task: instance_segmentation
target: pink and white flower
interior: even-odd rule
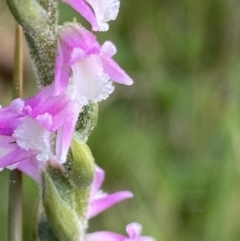
[[[137,223],[129,223],[126,228],[126,232],[128,233],[128,237],[127,237],[123,235],[107,231],[103,231],[86,234],[84,241],[154,241],[156,240],[152,237],[148,236],[141,236],[142,229],[142,225],[141,225]]]
[[[100,188],[104,179],[104,171],[100,167],[96,166],[95,176],[92,187],[88,209],[87,219],[91,218],[115,204],[127,198],[130,198],[134,195],[128,191],[122,191],[114,193],[109,195],[102,192]],[[155,241],[155,239],[151,237],[147,236],[141,236],[142,228],[141,224],[136,223],[132,223],[126,226],[126,230],[129,236],[127,237],[123,235],[107,231],[102,231],[86,234],[83,240],[86,241]]]
[[[112,194],[108,194],[101,191],[100,189],[103,182],[105,173],[104,172],[100,167],[96,166],[95,175],[91,190],[90,199],[88,208],[87,219],[89,219],[97,215],[101,212],[107,209],[117,203],[128,198],[134,197],[132,193],[128,191],[120,191]]]
[[[108,22],[116,19],[118,14],[120,5],[120,1],[118,0],[61,0],[64,2],[68,4],[78,12],[92,25],[92,29],[95,31],[107,31],[109,28]]]
[[[37,95],[26,100],[17,99],[12,102],[9,107],[0,109],[0,168],[10,167],[10,169],[14,168],[18,165],[23,168],[29,161],[32,163],[31,168],[37,165],[31,162],[35,160],[43,162],[52,161],[56,161],[63,164],[66,160],[67,153],[70,145],[78,116],[81,110],[81,106],[74,101],[71,100],[66,92],[61,95],[53,97],[53,92],[54,88],[52,85],[42,89]]]
[[[112,58],[112,57],[116,52],[116,47],[109,41],[105,42],[101,47],[93,34],[77,24],[71,23],[63,26],[58,33],[57,54],[55,66],[55,95],[59,95],[63,93],[69,85],[72,89],[72,99],[76,100],[81,105],[86,105],[90,102],[98,102],[106,99],[114,91],[113,82],[116,82],[127,85],[131,85],[133,82],[131,78],[126,74]]]

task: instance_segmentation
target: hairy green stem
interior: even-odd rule
[[[8,241],[22,241],[22,173],[16,169],[10,172],[9,183],[9,197],[8,230]],[[18,24],[16,27],[16,39],[15,48],[14,61],[15,59],[14,66],[14,77],[13,94],[13,98],[22,97],[23,76],[22,78],[23,70],[23,64],[22,41],[22,29]]]
[[[16,20],[22,27],[25,35],[26,41],[29,47],[31,58],[33,62],[33,67],[36,79],[38,82],[39,87],[43,87],[52,83],[54,79],[55,51],[56,53],[56,34],[58,15],[58,0],[7,0],[7,2],[9,9]]]

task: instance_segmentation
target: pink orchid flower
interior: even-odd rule
[[[61,95],[69,85],[72,89],[72,99],[76,100],[81,105],[87,105],[89,101],[98,102],[106,99],[113,91],[113,81],[130,86],[133,82],[132,79],[126,74],[112,58],[112,56],[116,53],[116,49],[112,42],[107,41],[101,47],[93,34],[77,24],[73,23],[66,24],[60,29],[58,33],[57,54],[55,66],[55,95]]]
[[[124,236],[123,235],[107,231],[103,231],[86,234],[84,241],[155,241],[155,239],[149,236],[141,236],[142,228],[142,227],[140,224],[136,223],[131,223],[127,225],[126,230],[128,234],[128,237]]]
[[[118,14],[120,5],[120,1],[118,0],[61,0],[64,2],[68,4],[83,16],[92,26],[93,31],[107,31],[109,28],[108,22],[112,20],[115,20]]]
[[[79,114],[81,110],[81,106],[74,101],[71,101],[66,92],[61,95],[53,97],[54,86],[49,86],[44,88],[36,95],[26,100],[17,99],[12,102],[9,107],[0,109],[0,168],[16,168],[19,164],[19,168],[23,168],[28,162],[32,163],[30,169],[36,166],[34,160],[43,162],[50,161],[56,161],[63,164],[66,160],[67,153],[70,146],[76,122]]]
[[[101,212],[107,209],[113,205],[125,199],[133,197],[132,193],[128,191],[120,191],[112,194],[108,194],[101,191],[100,189],[104,179],[104,172],[100,167],[96,166],[95,175],[94,181],[93,182],[91,191],[87,217],[89,219],[97,215]]]

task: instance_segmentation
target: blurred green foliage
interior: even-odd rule
[[[110,192],[122,189],[132,190],[135,194],[135,198],[119,204],[90,221],[89,230],[107,230],[123,232],[126,224],[133,221],[141,222],[144,227],[143,234],[155,236],[157,241],[240,241],[240,235],[240,112],[240,2],[236,0],[123,0],[118,20],[110,23],[110,32],[96,34],[102,43],[109,39],[115,43],[118,49],[116,58],[120,64],[135,79],[135,84],[131,87],[116,85],[116,92],[105,102],[100,104],[100,109],[98,125],[89,139],[89,144],[97,163],[107,171],[104,189]],[[26,177],[25,184],[25,241],[31,240],[34,217],[33,210],[37,201],[36,185]],[[6,240],[7,178],[8,173],[4,171],[0,176],[0,188],[2,204],[0,211],[0,226],[1,240]],[[68,6],[61,4],[61,22],[78,17]],[[88,27],[87,22],[80,20]]]

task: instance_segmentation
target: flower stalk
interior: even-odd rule
[[[100,190],[104,179],[104,171],[95,162],[90,149],[87,144],[88,138],[97,122],[98,112],[98,102],[107,99],[114,90],[114,82],[130,86],[134,82],[117,63],[113,58],[117,51],[115,45],[109,41],[105,41],[101,46],[94,34],[76,22],[58,25],[58,0],[6,0],[10,10],[19,25],[16,26],[16,41],[15,52],[13,94],[14,99],[8,107],[0,108],[0,170],[7,168],[11,170],[9,184],[9,208],[8,241],[22,241],[22,172],[34,179],[39,184],[41,201],[39,207],[35,238],[39,241],[121,241],[125,240],[134,241],[155,241],[152,237],[141,236],[142,226],[137,223],[129,224],[126,229],[128,237],[108,231],[100,231],[91,233],[87,231],[89,220],[115,204],[133,196],[130,191],[120,191],[108,194]],[[74,8],[91,24],[94,31],[107,31],[109,27],[108,22],[116,19],[120,4],[119,0],[61,0]],[[26,99],[22,100],[23,88],[23,70],[22,35],[24,35],[29,48],[35,74],[40,89],[37,94]]]
[[[17,169],[15,169],[10,172],[9,183],[9,203],[8,236],[8,241],[22,241],[22,173]],[[22,32],[22,27],[17,24],[16,27],[15,47],[14,62],[14,70],[13,93],[13,98],[22,97],[23,87],[23,51],[22,47],[23,43]]]

